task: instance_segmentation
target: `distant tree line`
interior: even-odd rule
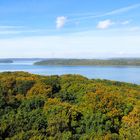
[[[44,60],[37,62],[34,63],[34,65],[65,65],[76,66],[76,65],[80,66],[80,65],[82,66],[86,65],[95,66],[93,65],[97,66],[95,65],[106,66],[114,66],[112,65],[117,66],[140,66],[140,59],[101,59],[103,60],[99,59],[47,59],[49,60]]]
[[[13,60],[9,59],[0,59],[0,63],[13,63]]]

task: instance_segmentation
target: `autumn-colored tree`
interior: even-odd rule
[[[43,140],[86,140],[94,139],[95,140],[140,140],[140,86],[138,85],[106,80],[94,79],[88,79],[82,76],[78,75],[47,76],[43,76],[31,74],[24,72],[7,72],[3,73],[0,73],[0,140]]]
[[[30,98],[38,96],[45,98],[53,96],[52,95],[52,87],[43,83],[39,83],[41,82],[37,83],[29,90],[27,94],[27,98]]]

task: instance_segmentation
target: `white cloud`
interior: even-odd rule
[[[23,26],[12,26],[0,25],[0,35],[23,35],[32,33],[41,34],[52,32],[56,31],[54,30],[56,29],[51,29],[43,28],[45,29],[39,28],[31,28]]]
[[[125,25],[126,25],[130,23],[132,21],[129,20],[125,20],[127,21],[124,21],[120,24]]]
[[[125,52],[120,51],[118,54],[121,55],[125,55]]]
[[[0,25],[0,35],[4,35],[15,34],[19,34],[25,32],[25,27],[23,26],[12,26],[4,25]]]
[[[129,31],[134,32],[139,32],[140,31],[140,27],[138,26],[134,26],[136,27],[132,27],[128,29]]]
[[[108,19],[108,20],[101,21],[97,24],[97,28],[100,29],[106,29],[110,27],[113,23],[112,21]]]
[[[4,25],[0,25],[0,29],[22,29],[26,27],[23,26],[14,26]]]
[[[128,6],[116,9],[112,10],[113,11],[104,12],[103,14],[99,14],[95,15],[94,13],[86,13],[88,14],[84,13],[86,14],[82,13],[81,16],[79,13],[79,18],[75,17],[75,18],[69,20],[69,22],[78,21],[90,19],[103,17],[115,15],[120,14],[122,14],[129,11],[136,9],[140,7],[140,3],[136,3],[138,4],[135,4]]]
[[[56,22],[56,28],[59,29],[63,27],[65,26],[63,25],[65,25],[67,21],[67,17],[63,16],[59,16],[61,17],[57,17]]]
[[[118,9],[112,11],[104,14],[105,16],[108,15],[112,15],[119,14],[132,10],[140,7],[140,3],[139,3],[137,4],[136,4],[125,7]]]

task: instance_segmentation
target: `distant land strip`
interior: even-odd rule
[[[13,60],[9,59],[0,59],[0,63],[13,63]]]
[[[140,66],[140,58],[136,59],[52,59],[42,60],[34,63],[34,65],[58,65],[73,66],[95,66],[93,65],[97,66],[95,65],[101,66],[99,65],[104,66],[113,66],[111,65],[118,66]]]

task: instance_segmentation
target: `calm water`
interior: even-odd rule
[[[53,75],[72,74],[79,74],[85,76],[89,78],[94,78],[105,79],[121,81],[133,83],[140,84],[140,67],[128,67],[110,66],[35,66],[33,65],[33,61],[15,61],[14,63],[10,64],[0,64],[0,72],[9,71],[24,71],[36,74],[45,75]]]

